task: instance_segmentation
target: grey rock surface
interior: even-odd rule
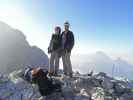
[[[81,77],[83,76],[79,74],[79,76],[74,76],[73,79],[63,75],[60,77],[52,77],[55,78],[62,83],[62,91],[60,92],[55,92],[50,95],[49,95],[46,97],[42,97],[39,92],[37,86],[29,83],[21,78],[21,71],[15,71],[11,73],[9,74],[11,75],[7,76],[0,74],[0,100],[133,100],[133,88],[129,87],[131,85],[130,81],[127,82],[122,80],[117,80],[110,77],[106,75],[102,76],[104,75],[98,74],[94,75],[91,77],[85,76],[87,77]],[[130,84],[128,87],[129,82]],[[104,77],[104,81],[103,79]],[[103,85],[104,83],[104,87]]]

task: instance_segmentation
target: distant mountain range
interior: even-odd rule
[[[74,69],[79,70],[80,70],[81,73],[87,73],[91,71],[92,70],[94,70],[96,72],[104,72],[112,76],[113,74],[113,76],[117,76],[126,77],[130,79],[133,79],[132,75],[133,73],[133,65],[130,64],[126,61],[120,58],[115,59],[115,60],[113,59],[103,52],[96,52],[95,54],[85,55],[76,55],[72,57],[73,67]]]
[[[30,65],[34,67],[37,66],[48,66],[48,58],[46,54],[39,48],[36,46],[30,46],[26,39],[26,36],[19,30],[13,28],[6,24],[2,22],[0,22],[0,73],[9,73],[15,70],[25,67],[26,65]]]

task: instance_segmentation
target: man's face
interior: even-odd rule
[[[69,29],[69,25],[64,25],[65,31],[68,31]]]

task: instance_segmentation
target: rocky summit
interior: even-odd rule
[[[133,100],[133,85],[132,81],[124,80],[119,78],[119,79],[112,78],[106,75],[106,73],[101,72],[97,74],[92,75],[92,76],[77,74],[75,73],[72,79],[62,74],[61,75],[60,77],[52,77],[54,81],[52,82],[60,82],[61,86],[61,91],[59,92],[54,92],[51,94],[45,97],[42,97],[39,92],[37,86],[26,81],[22,78],[22,72],[20,69],[19,71],[15,71],[9,74],[9,76],[3,75],[1,73],[0,78],[0,100]]]

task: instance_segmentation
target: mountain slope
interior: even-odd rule
[[[25,67],[26,65],[37,66],[41,66],[48,65],[48,58],[47,56],[42,50],[35,46],[30,46],[26,39],[26,36],[20,31],[16,29],[14,29],[8,25],[2,22],[0,22],[0,72],[3,73],[8,73],[21,68]]]

